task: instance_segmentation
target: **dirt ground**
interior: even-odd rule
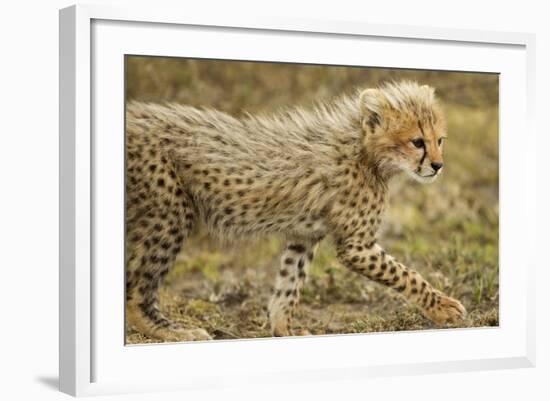
[[[297,104],[306,106],[316,99],[324,99],[359,86],[371,86],[389,79],[412,79],[435,86],[443,102],[449,123],[448,138],[445,147],[445,172],[434,184],[422,185],[401,177],[391,184],[390,204],[379,241],[385,249],[403,263],[416,269],[437,288],[460,300],[468,311],[467,319],[454,327],[499,326],[499,286],[498,241],[499,216],[498,189],[498,77],[494,75],[445,72],[262,64],[137,57],[127,58],[126,71],[127,99],[161,102],[172,101],[219,108],[235,115],[243,111],[268,112],[282,106]],[[221,244],[211,238],[200,228],[186,244],[173,270],[166,278],[161,291],[162,311],[172,319],[190,328],[203,327],[216,339],[258,338],[270,336],[266,307],[273,286],[283,244],[282,238],[275,236]],[[315,335],[328,334],[432,329],[436,327],[398,294],[353,273],[337,263],[330,237],[321,243],[293,322],[293,332],[298,333],[306,330]],[[129,344],[158,342],[130,329],[126,332]]]

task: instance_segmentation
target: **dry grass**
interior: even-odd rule
[[[469,312],[469,318],[458,327],[498,326],[499,281],[498,276],[498,81],[497,75],[442,72],[223,62],[158,58],[132,57],[127,60],[127,98],[159,102],[171,101],[218,108],[237,115],[243,111],[258,112],[295,104],[307,105],[318,99],[332,96],[359,86],[370,86],[389,79],[412,79],[435,86],[444,103],[449,122],[449,139],[446,144],[446,171],[435,184],[423,186],[401,178],[392,184],[390,207],[380,241],[389,252],[427,277],[436,287],[461,300]],[[217,339],[269,337],[266,321],[266,306],[273,283],[282,241],[276,236],[226,245],[216,244],[200,230],[186,245],[173,271],[168,275],[161,293],[161,300],[165,314],[190,327],[204,327]],[[306,329],[313,334],[324,334],[426,329],[435,327],[394,292],[351,273],[337,263],[330,240],[325,240],[321,245],[294,321],[294,331]],[[144,343],[154,341],[129,330],[128,343]]]

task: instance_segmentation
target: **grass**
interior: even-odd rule
[[[285,65],[205,61],[178,59],[132,57],[127,59],[127,98],[159,102],[172,101],[218,108],[238,116],[242,111],[267,111],[291,104],[306,105],[319,98],[326,98],[359,86],[370,86],[389,79],[412,79],[435,86],[444,103],[449,125],[448,140],[445,146],[445,173],[437,182],[425,186],[400,178],[392,182],[390,204],[380,238],[381,244],[402,262],[416,269],[437,288],[462,301],[469,313],[468,318],[456,327],[498,326],[499,287],[498,248],[499,219],[498,184],[498,77],[494,75],[445,72]],[[266,307],[274,281],[283,239],[274,236],[220,245],[200,229],[187,243],[174,268],[166,278],[160,295],[163,310],[170,318],[187,326],[206,328],[215,339],[254,338],[270,336],[266,316]],[[294,332],[306,330],[314,334],[357,333],[385,331],[432,329],[436,327],[394,292],[349,272],[337,262],[330,239],[321,243],[293,323]],[[128,343],[144,343],[157,341],[130,330],[127,336]]]

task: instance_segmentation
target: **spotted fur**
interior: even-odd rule
[[[224,239],[279,232],[287,236],[288,243],[283,253],[274,292],[268,308],[272,333],[278,336],[291,334],[291,316],[298,302],[318,241],[330,235],[336,246],[339,259],[347,268],[398,291],[435,322],[457,321],[466,313],[460,302],[444,295],[435,289],[415,271],[398,262],[377,244],[376,237],[387,200],[387,183],[396,173],[405,172],[420,182],[430,182],[440,174],[442,165],[442,139],[446,133],[445,121],[432,88],[402,81],[340,97],[309,110],[294,108],[269,115],[234,117],[219,111],[172,104],[163,105],[132,102],[127,105],[126,148],[126,197],[127,265],[126,274],[127,322],[142,333],[164,340],[201,340],[210,338],[207,332],[199,328],[183,328],[168,320],[159,310],[158,289],[163,277],[171,268],[186,239],[199,219],[205,223],[210,233]]]

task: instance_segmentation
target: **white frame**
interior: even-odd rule
[[[101,20],[180,24],[207,27],[228,27],[274,31],[303,32],[378,37],[428,40],[474,44],[496,44],[521,46],[525,48],[526,60],[525,131],[531,140],[523,156],[534,162],[534,134],[531,126],[534,107],[534,35],[528,34],[365,24],[360,22],[319,21],[248,17],[236,20],[212,15],[184,15],[177,11],[168,11],[155,8],[114,8],[107,6],[83,6],[79,5],[60,10],[60,390],[73,395],[87,395],[120,392],[212,387],[240,383],[232,378],[195,376],[183,383],[176,379],[137,384],[125,381],[91,382],[94,371],[92,353],[93,344],[92,283],[92,188],[93,182],[91,90],[92,21]],[[338,369],[306,369],[299,371],[279,371],[269,376],[250,372],[242,381],[268,382],[278,380],[317,380],[331,378],[357,378],[389,375],[535,366],[534,314],[534,258],[527,260],[525,267],[529,273],[524,290],[526,295],[525,332],[524,352],[513,356],[507,355],[489,358],[396,364],[365,365]],[[536,183],[534,176],[526,176],[525,189],[527,210],[525,210],[528,243],[533,244],[535,221],[534,208]],[[290,340],[302,342],[324,341],[327,346],[335,337]],[[430,335],[434,338],[438,333],[412,333],[416,336]],[[216,342],[217,349],[227,343]],[[357,335],[347,339],[356,341]],[[259,340],[270,343],[276,340]]]

